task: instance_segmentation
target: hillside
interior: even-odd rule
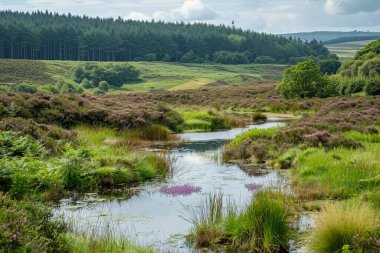
[[[344,61],[339,71],[342,76],[349,77],[363,77],[378,78],[380,75],[380,39],[372,42],[367,45],[356,53],[354,58]]]
[[[131,62],[127,63],[112,63],[118,65],[128,65],[136,67],[141,73],[140,80],[138,81],[126,84],[119,88],[110,91],[110,92],[125,93],[133,91],[179,90],[198,88],[207,85],[237,85],[251,81],[260,81],[280,79],[285,65],[261,65],[255,64],[241,65],[200,64],[166,63],[162,62]],[[0,60],[0,90],[6,90],[17,84],[29,84],[35,86],[40,91],[48,91],[59,82],[63,82],[73,85],[77,85],[72,76],[72,69],[77,66],[84,63],[71,61],[42,61],[20,60]],[[109,63],[95,63],[102,66]],[[94,90],[88,90],[87,93],[92,93]]]
[[[75,16],[44,12],[25,13],[8,11],[0,11],[0,58],[19,59],[50,60],[114,61],[155,61],[197,63],[209,62],[211,61],[224,64],[259,63],[287,63],[291,57],[303,57],[307,56],[328,57],[330,52],[322,45],[314,40],[307,44],[297,40],[292,40],[279,36],[260,33],[223,26],[218,26],[200,23],[195,24],[136,21],[110,18],[106,19]]]
[[[380,32],[370,32],[354,31],[350,32],[330,31],[317,31],[313,32],[305,32],[295,33],[285,34],[281,34],[282,36],[287,37],[291,36],[293,38],[299,39],[303,41],[310,41],[314,39],[318,41],[322,41],[323,42],[333,40],[344,37],[365,37],[361,40],[368,40],[368,38],[364,38],[369,36],[380,37]]]
[[[356,53],[357,52],[365,46],[372,42],[374,40],[362,40],[360,41],[355,41],[332,44],[326,45],[326,46],[330,51],[332,53],[338,55],[338,56],[341,60],[345,60],[354,57]]]

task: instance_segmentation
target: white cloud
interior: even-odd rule
[[[327,13],[334,15],[338,15],[351,14],[363,12],[375,12],[379,10],[380,10],[380,1],[378,0],[326,0],[325,5],[325,9]]]
[[[132,11],[133,12],[131,12],[124,18],[127,20],[141,20],[139,21],[151,20],[152,18],[145,14],[144,13]]]
[[[174,9],[167,11],[158,11],[153,14],[154,19],[170,21],[178,20],[189,21],[198,21],[213,20],[219,15],[201,0],[185,0],[179,8]]]
[[[186,20],[212,20],[216,18],[217,14],[207,5],[200,0],[185,0],[181,7],[176,11],[179,15],[182,18]]]

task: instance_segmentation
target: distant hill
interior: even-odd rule
[[[334,40],[341,38],[349,38],[353,39],[355,37],[362,37],[364,38],[359,40],[369,40],[368,37],[372,37],[369,39],[373,39],[380,38],[380,32],[372,32],[354,31],[350,32],[328,31],[317,31],[315,32],[303,32],[299,33],[281,34],[281,36],[287,37],[287,38],[291,36],[293,38],[300,39],[304,41],[312,41],[313,39],[324,42]],[[354,40],[347,40],[347,39],[343,42],[356,41]],[[329,43],[331,44],[335,44],[340,42],[336,42],[334,43]]]

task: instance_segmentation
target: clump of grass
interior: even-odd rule
[[[218,192],[208,195],[206,199],[202,203],[199,210],[195,209],[191,209],[191,214],[190,220],[194,227],[192,235],[189,237],[191,241],[194,241],[197,247],[204,247],[211,246],[217,244],[222,240],[223,236],[222,232],[218,226],[221,222],[223,218],[223,194]]]
[[[153,124],[153,125],[146,127],[141,130],[138,135],[141,139],[145,140],[160,141],[165,141],[170,139],[170,132],[167,128],[160,125]]]
[[[242,211],[238,211],[236,207],[232,204],[223,210],[223,196],[216,194],[209,196],[203,204],[199,213],[193,214],[193,223],[195,226],[191,237],[198,247],[210,247],[227,246],[243,252],[264,252],[269,253],[282,252],[286,251],[288,244],[289,229],[287,223],[287,219],[290,213],[290,209],[286,203],[286,197],[283,193],[271,190],[266,190],[256,194],[252,201],[246,209]]]
[[[260,139],[272,139],[272,138],[279,130],[279,128],[275,127],[274,128],[260,129],[252,129],[240,135],[236,136],[236,138],[229,143],[228,146],[229,147],[233,148],[237,147],[245,141],[249,139],[253,140]]]
[[[83,235],[79,236],[76,234],[70,233],[60,234],[61,250],[65,252],[72,253],[101,253],[105,252],[110,253],[151,253],[156,252],[150,247],[142,247],[134,244],[125,238],[123,237],[118,238],[111,234],[98,238],[94,236]]]
[[[316,225],[308,239],[310,244],[308,245],[310,252],[321,253],[329,253],[340,252],[344,245],[349,245],[355,248],[353,252],[375,252],[370,250],[377,245],[368,245],[363,247],[363,242],[368,240],[370,237],[379,232],[378,215],[368,204],[353,202],[351,203],[339,203],[331,205],[327,205],[318,216],[316,220]]]
[[[269,190],[257,193],[251,203],[245,211],[239,214],[233,211],[230,211],[225,221],[223,226],[228,238],[232,239],[232,245],[236,248],[247,251],[255,250],[261,252],[282,252],[287,249],[288,243],[289,229],[287,223],[287,219],[289,215],[289,210],[285,203],[286,203],[285,195],[280,192]]]
[[[257,123],[258,122],[266,122],[267,120],[267,116],[265,114],[258,112],[257,112],[253,114],[252,117],[253,122]]]

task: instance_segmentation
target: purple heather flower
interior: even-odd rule
[[[197,187],[188,185],[178,185],[176,186],[164,186],[160,188],[160,192],[166,194],[174,196],[183,195],[183,196],[192,194],[193,193],[199,192],[201,191],[201,187]]]
[[[245,186],[248,190],[253,191],[253,190],[257,190],[263,187],[263,185],[253,183],[251,184],[246,184]]]

